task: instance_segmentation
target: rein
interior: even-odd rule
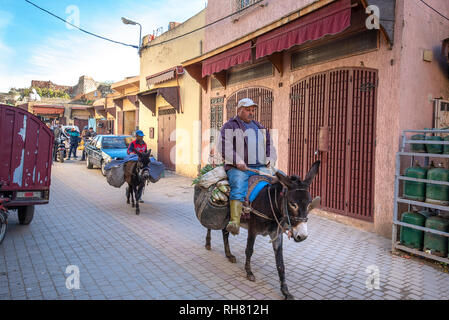
[[[267,220],[275,220],[278,226],[277,231],[276,237],[269,242],[272,243],[278,239],[279,235],[285,233],[289,231],[293,233],[292,228],[291,221],[288,209],[288,201],[287,197],[288,189],[284,185],[281,194],[282,204],[280,212],[281,212],[282,216],[281,220],[279,220],[273,207],[273,203],[271,195],[271,184],[267,190],[269,199],[271,211],[274,219],[262,213],[255,209],[250,206],[251,211],[256,215]],[[277,194],[275,191],[275,202],[277,210],[279,211],[279,208],[277,198]],[[308,218],[301,218],[297,220],[299,220],[302,222],[307,222]],[[288,228],[285,228],[282,226],[285,222],[286,219]],[[308,191],[304,189],[296,189],[292,191],[303,190]]]

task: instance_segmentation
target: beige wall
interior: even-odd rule
[[[179,77],[180,94],[183,113],[176,113],[176,172],[189,177],[195,177],[198,171],[200,148],[200,139],[201,131],[193,129],[200,116],[200,87],[187,72]],[[200,55],[204,36],[204,29],[165,44],[143,49],[141,57],[140,86],[141,92],[159,87],[178,86],[177,80],[168,81],[149,88],[146,82],[146,77],[180,65],[184,61]],[[157,119],[158,113],[154,116],[142,103],[139,111],[140,127],[147,137],[146,141],[153,154],[157,156],[157,146],[158,132]],[[198,28],[205,25],[206,11],[204,10],[177,27],[165,33],[151,42],[151,46]],[[160,96],[156,100],[157,108],[164,107],[170,105]],[[153,140],[148,138],[150,127],[154,128],[155,136]]]

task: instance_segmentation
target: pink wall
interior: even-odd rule
[[[392,228],[395,163],[395,154],[398,150],[400,131],[407,128],[421,128],[431,126],[432,108],[427,96],[438,97],[444,94],[444,89],[449,87],[449,82],[439,67],[437,56],[443,39],[449,37],[449,24],[441,19],[432,20],[428,17],[435,18],[435,14],[429,14],[428,10],[421,7],[417,1],[398,0],[396,10],[395,43],[391,51],[382,34],[379,50],[363,54],[309,66],[303,69],[290,72],[290,52],[284,52],[284,74],[282,78],[276,70],[274,76],[240,84],[223,89],[203,92],[203,130],[208,129],[210,122],[210,99],[217,96],[230,95],[243,88],[253,86],[267,87],[273,89],[273,127],[279,130],[278,160],[277,167],[287,172],[289,147],[285,142],[289,139],[290,87],[307,76],[332,69],[346,67],[364,67],[378,70],[379,80],[377,103],[376,135],[377,145],[375,153],[375,201],[374,224],[369,229],[390,238]],[[205,46],[209,51],[218,45],[222,45],[235,39],[237,32],[229,22],[207,33]],[[433,49],[435,54],[434,62],[428,63],[422,60],[422,48]],[[437,7],[449,14],[449,2],[443,4],[435,0],[428,3],[440,3]],[[218,0],[210,0],[209,5],[213,7],[218,5]],[[212,39],[210,35],[220,34],[224,36]],[[253,21],[255,14],[248,16],[247,20]],[[282,9],[291,10],[279,5],[279,13]],[[209,6],[208,15],[214,12]],[[278,1],[269,3],[274,7]],[[284,84],[279,89],[279,83]],[[284,1],[291,4],[293,1]]]
[[[273,1],[269,0],[261,3],[267,3],[267,6],[263,7],[256,5],[243,11],[237,15],[233,16],[207,28],[205,39],[204,52],[210,51],[218,47],[222,46],[277,20],[282,17],[300,9],[316,1],[314,0],[291,0]],[[206,23],[210,23],[216,21],[236,11],[234,5],[237,0],[209,0],[208,2]],[[238,17],[238,21],[234,22],[232,21]]]
[[[401,58],[400,85],[400,91],[410,93],[401,95],[400,100],[400,129],[421,129],[425,127],[432,127],[433,104],[428,98],[439,98],[448,94],[449,84],[447,74],[447,64],[443,60],[441,49],[442,40],[449,37],[449,22],[443,18],[419,1],[404,1],[405,21],[403,31],[403,36]],[[427,3],[445,15],[449,17],[449,1],[433,0],[426,0]],[[431,50],[435,54],[432,62],[423,61],[423,50]]]

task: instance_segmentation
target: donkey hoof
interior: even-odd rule
[[[140,213],[140,209],[136,209],[136,215],[139,215]]]
[[[256,280],[254,275],[252,274],[248,274],[247,277],[248,280],[252,282],[256,282],[254,281]]]
[[[132,202],[132,208],[136,207],[135,206],[134,202],[133,204]]]
[[[130,202],[131,201],[127,200],[127,204],[130,204]]]
[[[285,300],[295,300],[294,296],[289,293],[285,295]]]
[[[210,244],[206,244],[205,246],[206,250],[211,250],[211,245]]]
[[[235,256],[231,255],[226,257],[228,258],[228,260],[232,263],[236,263],[236,259]]]

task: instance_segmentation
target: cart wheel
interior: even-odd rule
[[[29,205],[31,206],[27,206],[19,207],[18,209],[18,213],[19,223],[22,225],[29,225],[31,222],[34,216],[34,209],[35,209],[34,205]]]
[[[5,236],[7,229],[7,215],[2,212],[0,212],[0,244],[1,244],[5,237]]]

